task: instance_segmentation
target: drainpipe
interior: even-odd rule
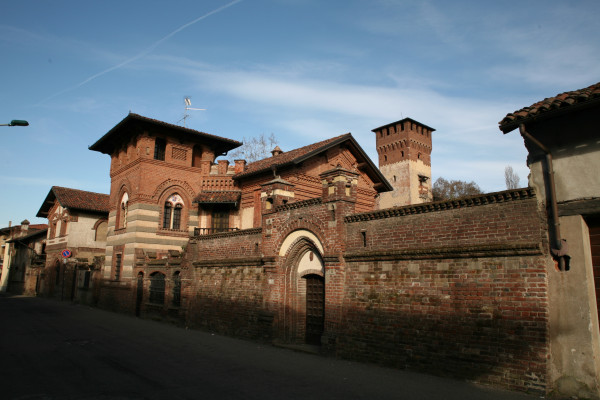
[[[547,196],[550,202],[550,212],[549,222],[552,227],[550,235],[551,247],[551,252],[554,258],[558,263],[560,271],[567,271],[570,269],[569,262],[570,257],[567,254],[568,250],[567,241],[561,238],[555,184],[554,178],[553,161],[552,155],[548,147],[546,146],[526,131],[524,124],[519,124],[519,130],[523,138],[534,144],[545,153],[545,164],[544,184]]]

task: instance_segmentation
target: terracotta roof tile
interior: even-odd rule
[[[228,151],[243,145],[238,141],[210,134],[185,127],[165,122],[130,112],[127,116],[102,137],[89,147],[89,150],[98,151],[109,155],[117,141],[122,140],[123,134],[130,131],[129,126],[143,124],[146,126],[153,126],[167,129],[169,133],[177,136],[198,142],[207,140],[217,144],[218,151]]]
[[[53,186],[51,189],[37,215],[39,217],[46,217],[55,200],[63,207],[73,209],[104,213],[109,214],[109,195],[61,187],[57,186]]]
[[[567,92],[559,94],[553,97],[547,98],[532,105],[513,112],[506,115],[499,123],[499,128],[505,133],[509,132],[517,127],[521,123],[545,115],[553,111],[557,111],[596,100],[600,100],[600,82],[586,88]]]
[[[278,167],[290,164],[314,152],[319,152],[326,149],[333,144],[343,141],[347,138],[352,138],[350,133],[345,134],[289,151],[248,164],[246,168],[243,172],[234,175],[233,179],[238,179],[269,170],[274,167]]]
[[[46,224],[30,224],[29,227],[30,230],[44,230],[48,229],[48,225]]]
[[[57,199],[62,206],[68,208],[109,213],[109,200],[110,196],[107,194],[103,194],[54,186],[52,189],[55,194]]]

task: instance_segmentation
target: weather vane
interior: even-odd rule
[[[204,111],[207,109],[197,108],[192,108],[191,105],[191,97],[187,95],[184,99],[184,105],[185,103],[184,109],[184,113],[183,118],[178,121],[178,122],[183,121],[183,126],[186,127],[186,119],[191,116],[186,112],[190,110]]]

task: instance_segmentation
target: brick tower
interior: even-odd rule
[[[392,192],[381,193],[379,203],[380,209],[432,201],[431,184],[431,167],[432,133],[434,129],[409,118],[405,118],[399,121],[388,124],[372,130],[376,136],[376,144],[379,160],[379,169],[394,188]]]

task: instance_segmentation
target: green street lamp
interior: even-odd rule
[[[0,126],[27,126],[29,125],[28,121],[24,120],[13,120],[8,124],[0,124]]]

